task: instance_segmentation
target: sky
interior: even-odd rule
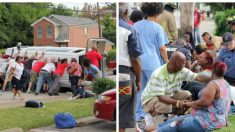
[[[80,8],[78,9],[82,9],[84,6],[84,2],[52,2],[55,4],[61,4],[59,3],[63,4],[68,8],[73,9],[74,6]],[[98,3],[96,2],[88,2],[88,4],[96,5]],[[104,2],[100,2],[99,5],[100,7],[104,6]]]

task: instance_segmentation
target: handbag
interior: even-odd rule
[[[10,69],[10,73],[8,79],[9,82],[12,81],[16,67],[17,64],[16,63],[15,67],[11,67]]]
[[[56,128],[61,129],[70,128],[77,127],[77,123],[75,119],[71,113],[59,113],[55,115],[54,118],[55,123],[56,127]]]

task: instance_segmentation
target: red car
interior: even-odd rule
[[[94,113],[95,117],[102,119],[113,121],[116,121],[116,89],[113,89],[106,91],[99,95],[94,104]]]

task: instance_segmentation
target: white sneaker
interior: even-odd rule
[[[71,97],[66,100],[73,100],[73,97]]]

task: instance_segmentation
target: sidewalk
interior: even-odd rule
[[[36,96],[35,97],[34,93],[26,94],[28,93],[23,93],[22,96],[24,99],[25,100],[19,100],[17,95],[17,99],[15,100],[12,99],[13,95],[14,94],[10,91],[6,91],[1,94],[3,95],[0,95],[0,109],[5,108],[9,108],[19,106],[24,106],[26,101],[29,100],[35,100],[40,101],[44,103],[47,102],[51,102],[61,100],[67,100],[71,95],[64,93],[60,93],[60,95],[58,96],[49,96],[49,95],[45,93],[46,94],[40,94]]]
[[[110,132],[109,128],[113,127],[114,124],[111,122],[106,121],[98,119],[92,116],[91,117],[87,117],[83,118],[77,120],[78,124],[78,127],[73,128],[69,129],[59,129],[55,128],[55,125],[51,126],[44,127],[32,129],[31,128],[30,132],[86,132],[84,131],[89,132]],[[102,123],[103,122],[108,123],[104,125],[108,127],[104,128],[102,125],[103,129],[97,129],[93,126],[96,125],[97,125],[97,126]],[[94,130],[91,129],[93,128]]]

